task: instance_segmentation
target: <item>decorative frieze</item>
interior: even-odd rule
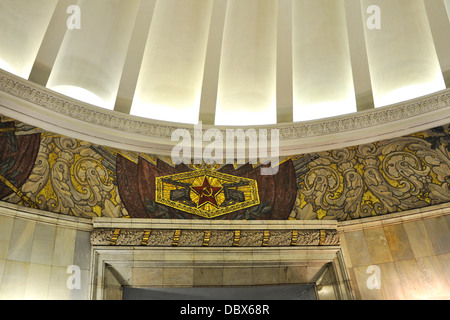
[[[332,229],[278,230],[192,230],[188,229],[184,230],[178,229],[173,230],[165,229],[155,229],[151,230],[135,229],[114,229],[102,228],[93,230],[91,237],[91,243],[95,246],[140,246],[163,247],[255,247],[276,247],[299,246],[336,246],[340,245],[339,235],[337,231]]]

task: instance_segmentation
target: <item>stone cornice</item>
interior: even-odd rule
[[[135,219],[131,220],[98,218],[93,220],[94,231],[91,235],[91,243],[95,246],[140,246],[163,247],[280,247],[303,246],[338,246],[340,242],[336,221],[229,221],[181,220]]]
[[[51,132],[70,136],[75,138],[130,151],[169,156],[172,149],[178,142],[171,141],[172,131],[184,127],[192,132],[194,126],[146,119],[103,109],[63,96],[48,89],[0,70],[0,113]],[[391,106],[330,118],[304,122],[252,127],[258,129],[280,129],[280,156],[287,156],[311,152],[317,152],[356,145],[410,134],[449,123],[450,117],[450,88],[437,93]],[[226,127],[203,125],[204,130],[215,128],[223,131],[225,137]]]

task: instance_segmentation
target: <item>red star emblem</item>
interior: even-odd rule
[[[192,186],[190,187],[195,193],[199,195],[199,200],[197,206],[198,207],[200,207],[207,203],[209,203],[216,207],[218,207],[216,196],[223,188],[224,187],[217,187],[211,186],[207,177],[205,175],[202,186]]]

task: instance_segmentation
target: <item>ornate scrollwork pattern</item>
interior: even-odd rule
[[[94,217],[98,216],[117,217],[128,215],[121,202],[114,179],[114,173],[105,167],[102,156],[93,149],[89,143],[66,137],[54,135],[43,135],[38,156],[32,172],[21,190],[36,203],[40,209],[57,213],[82,217]]]
[[[295,219],[332,219],[343,220],[354,219],[403,211],[448,202],[450,198],[449,184],[450,180],[450,164],[449,125],[413,135],[349,148],[320,153],[307,166],[297,178],[298,186],[298,194],[296,204],[291,216]]]

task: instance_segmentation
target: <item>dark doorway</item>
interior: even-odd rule
[[[317,300],[314,285],[275,285],[273,286],[232,287],[218,287],[172,288],[123,288],[123,300]]]

